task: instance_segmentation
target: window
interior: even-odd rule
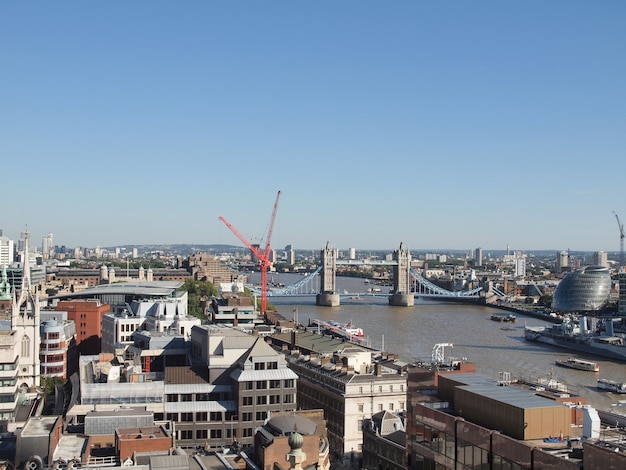
[[[256,420],[259,421],[265,420],[267,416],[267,414],[265,411],[261,411],[256,413]]]
[[[211,429],[210,433],[210,437],[213,439],[220,439],[222,436],[222,430],[220,429]]]
[[[252,428],[245,428],[241,431],[243,431],[243,437],[251,437],[252,435]]]
[[[257,370],[265,370],[265,363],[259,362],[258,362],[254,364],[254,369]]]
[[[243,382],[241,386],[242,390],[252,390],[253,388],[253,383],[251,382]]]
[[[384,405],[380,404],[378,406],[378,411],[383,411],[383,406]]]
[[[267,404],[267,396],[257,396],[256,404],[259,405],[263,405]]]
[[[395,410],[394,409],[394,403],[389,403],[389,408],[387,408],[391,411]]]
[[[188,440],[193,439],[193,431],[191,430],[182,430],[180,431],[181,439],[184,440]]]
[[[279,369],[278,368],[278,362],[274,361],[275,362],[270,362],[267,364],[267,368],[273,370]]]
[[[294,379],[287,379],[285,380],[284,381],[284,387],[287,388],[293,388],[294,386]]]
[[[390,385],[390,392],[393,392],[393,385]]]
[[[252,421],[252,413],[242,413],[242,421]]]
[[[181,421],[186,422],[193,422],[193,413],[189,412],[183,412],[185,413],[181,413]]]
[[[363,412],[364,410],[364,404],[360,403],[358,405],[358,410],[359,412]]]
[[[257,381],[256,384],[256,388],[257,390],[262,389],[266,389],[267,387],[267,381]]]
[[[275,389],[276,388],[280,388],[280,380],[272,380],[270,381],[269,382],[269,388]]]
[[[174,422],[178,421],[178,413],[167,413],[167,420],[174,421]]]
[[[206,413],[208,412],[197,412],[196,415],[196,421],[207,421],[208,414]]]
[[[295,402],[293,394],[288,394],[284,396],[284,403],[293,403]]]
[[[253,405],[253,397],[244,397],[246,396],[242,397],[242,406],[249,406]]]
[[[210,415],[210,421],[222,421],[222,412],[211,412]]]
[[[405,408],[405,403],[403,402],[399,402],[399,408],[400,410],[404,410]]]
[[[189,402],[193,401],[193,395],[191,394],[181,394],[181,402]]]
[[[205,429],[198,429],[200,430],[196,430],[196,439],[206,439],[208,436],[207,430]]]
[[[270,398],[270,404],[279,404],[280,402],[280,395],[271,395]]]

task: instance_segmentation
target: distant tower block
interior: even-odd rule
[[[340,295],[336,293],[336,273],[337,251],[334,247],[333,249],[327,241],[326,247],[321,250],[322,272],[320,292],[316,297],[316,305],[321,306],[340,306]]]
[[[410,252],[408,249],[403,248],[403,244],[401,242],[399,249],[394,252],[394,260],[398,263],[394,268],[394,282],[392,294],[389,297],[389,304],[395,306],[414,306],[414,296],[411,291],[410,274],[411,257]]]

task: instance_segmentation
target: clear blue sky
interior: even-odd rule
[[[6,0],[0,3],[0,145],[3,204],[0,223],[5,235],[16,239],[27,224],[35,244],[52,231],[55,244],[87,247],[150,243],[241,244],[218,218],[221,214],[251,240],[264,242],[276,192],[282,190],[272,246],[320,249],[328,241],[337,248],[394,249],[402,242],[410,249],[516,249],[619,250],[619,232],[613,210],[626,220],[626,2],[620,1],[335,1],[85,1],[26,2]]]

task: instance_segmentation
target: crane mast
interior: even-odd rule
[[[620,234],[620,253],[619,262],[620,270],[624,265],[624,237],[625,239],[624,231],[624,227],[622,223],[620,221],[618,214],[613,211],[614,216],[615,215],[617,222]]]
[[[270,255],[271,253],[271,239],[279,202],[281,191],[278,191],[274,205],[267,234],[266,245],[264,249],[254,245],[249,241],[229,222],[222,216],[219,217],[219,221],[220,219],[258,259],[261,267],[261,311],[264,315],[266,312],[267,300],[267,272],[271,265]]]

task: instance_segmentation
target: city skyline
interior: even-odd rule
[[[619,252],[619,233],[614,212],[626,220],[626,189],[622,183],[626,94],[626,65],[619,54],[626,46],[624,2],[540,1],[512,4],[490,1],[446,4],[399,1],[391,4],[368,1],[297,3],[282,1],[241,4],[191,1],[180,4],[141,1],[99,4],[70,1],[49,4],[3,2],[0,48],[5,68],[0,129],[5,201],[0,222],[4,235],[16,240],[27,226],[35,246],[51,231],[56,245],[96,247],[148,244],[239,244],[237,238],[217,217],[224,216],[251,242],[263,243],[277,190],[282,191],[271,246],[293,245],[302,249],[319,249],[329,242],[338,248],[395,249],[402,243],[411,250],[491,249]]]

